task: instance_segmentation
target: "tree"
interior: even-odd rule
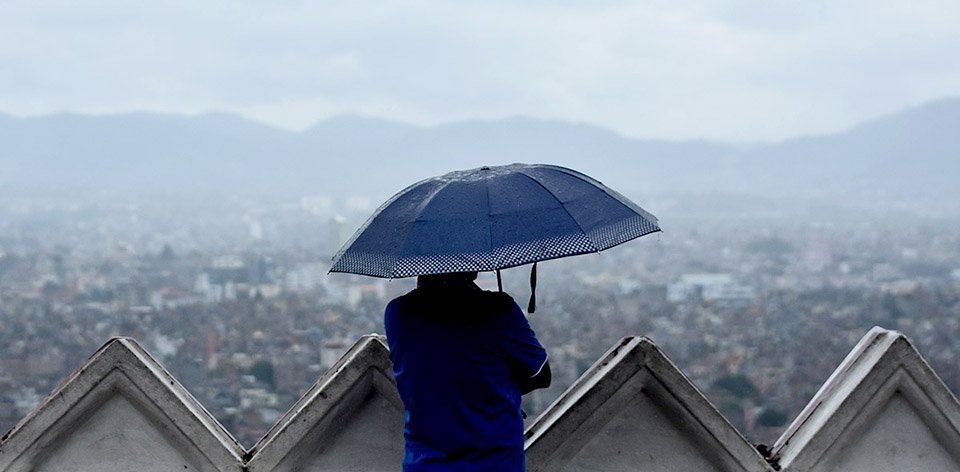
[[[742,399],[755,399],[759,398],[759,393],[756,388],[748,378],[742,375],[726,375],[716,380],[713,384],[714,388],[722,389],[730,393],[737,398]]]
[[[255,377],[260,382],[269,386],[271,390],[275,389],[275,373],[273,365],[269,360],[259,360],[251,367],[249,373]]]
[[[773,408],[764,408],[761,414],[757,417],[756,422],[759,425],[765,427],[779,427],[784,425],[788,419],[785,413]]]

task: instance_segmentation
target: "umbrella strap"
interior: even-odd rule
[[[534,313],[536,308],[536,296],[537,274],[537,264],[538,263],[534,262],[531,270],[530,281],[531,293],[529,302],[527,310],[528,314]]]
[[[501,273],[500,269],[497,269],[496,272],[498,287],[498,291],[500,292],[504,291],[502,289],[502,282]]]

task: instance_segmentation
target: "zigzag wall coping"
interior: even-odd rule
[[[130,338],[112,338],[0,440],[0,472],[159,471],[397,471],[403,454],[403,409],[393,381],[389,353],[381,337],[370,334],[360,339],[278,422],[248,453],[159,363]],[[772,469],[651,340],[630,336],[614,346],[545,411],[525,433],[528,468],[533,471],[628,470],[670,471],[675,470],[768,471]],[[907,339],[898,332],[874,328],[863,337],[773,447],[774,457],[786,472],[923,470],[933,472],[960,470],[960,403]]]
[[[785,470],[811,472],[841,470],[878,472],[908,470],[920,470],[932,472],[960,470],[960,404],[906,337],[898,332],[875,327],[862,338],[773,446],[773,456]]]
[[[179,470],[186,471],[239,471],[242,467],[242,446],[193,398],[194,397],[132,338],[117,337],[110,339],[30,413],[0,440],[0,472],[27,471],[136,471],[143,472]]]
[[[399,469],[404,454],[403,421],[403,406],[395,385],[388,349],[379,335],[366,335],[353,345],[329,371],[317,381],[252,449],[248,467],[251,472],[268,471],[394,471]]]
[[[733,427],[652,341],[644,337],[627,337],[614,346],[589,369],[536,420],[526,432],[527,466],[532,471],[565,471],[588,470],[623,471],[645,470],[660,471],[686,470],[747,471],[772,471],[765,460]]]

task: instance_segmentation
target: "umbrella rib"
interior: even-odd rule
[[[493,265],[498,268],[501,262],[496,255],[494,244],[493,231],[492,225],[493,221],[492,208],[490,196],[490,189],[489,182],[486,182],[485,185],[487,201],[488,224],[487,225],[490,251],[491,254],[494,258]],[[499,279],[499,272],[498,274],[498,281]]]
[[[447,180],[430,192],[428,197],[424,198],[422,202],[418,206],[416,216],[407,228],[407,232],[410,232],[419,220],[425,208],[437,194],[451,184],[454,180]],[[391,278],[395,278],[399,276],[398,272],[399,264],[395,263],[391,273]],[[397,258],[399,260],[405,246],[400,248]],[[406,239],[407,244],[409,244],[409,239]]]
[[[331,273],[341,257],[349,250],[363,232],[371,225],[378,215],[402,196],[408,191],[431,180],[432,179],[424,179],[407,186],[380,205],[354,233],[350,238],[338,251],[332,258],[331,268],[327,273]],[[366,274],[367,275],[393,279],[393,270],[389,275],[385,276]]]
[[[617,191],[605,185],[600,181],[588,175],[582,173],[573,169],[567,168],[561,166],[545,164],[542,168],[557,170],[568,174],[596,187],[601,191],[630,210],[638,214],[642,217],[658,226],[658,219],[653,215],[628,198],[624,196]]]
[[[524,172],[517,172],[520,174],[534,182],[542,188],[560,203],[561,208],[567,213],[570,218],[577,226],[581,232],[594,248],[594,252],[600,252],[596,244],[587,234],[583,227],[565,206],[564,202],[560,200],[560,198],[538,180]]]

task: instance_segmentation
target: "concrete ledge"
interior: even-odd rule
[[[252,449],[247,470],[258,472],[263,471],[398,471],[404,454],[403,422],[403,406],[395,386],[388,349],[379,336],[368,335],[361,338],[278,422]]]
[[[140,472],[183,471],[241,471],[243,449],[234,439],[163,367],[130,338],[111,338],[34,410],[5,435],[0,444],[0,472],[27,471],[136,471]]]
[[[960,404],[906,337],[898,332],[875,327],[862,338],[773,447],[774,457],[786,471],[920,471],[931,472],[960,470]]]
[[[631,336],[616,344],[544,412],[525,433],[528,469],[535,471],[770,471],[780,466],[787,472],[866,471],[960,471],[960,404],[908,340],[901,334],[875,327],[860,341],[775,444],[772,466],[741,436],[651,340]],[[399,471],[403,453],[403,407],[395,388],[388,349],[380,336],[370,335],[362,337],[324,376],[320,378],[248,453],[166,370],[131,338],[112,338],[0,440],[0,472],[225,471]]]
[[[581,470],[628,471],[642,470],[649,471],[772,471],[764,459],[733,427],[651,340],[640,337],[627,337],[613,347],[539,417],[526,432],[527,465],[530,471],[577,471]]]

